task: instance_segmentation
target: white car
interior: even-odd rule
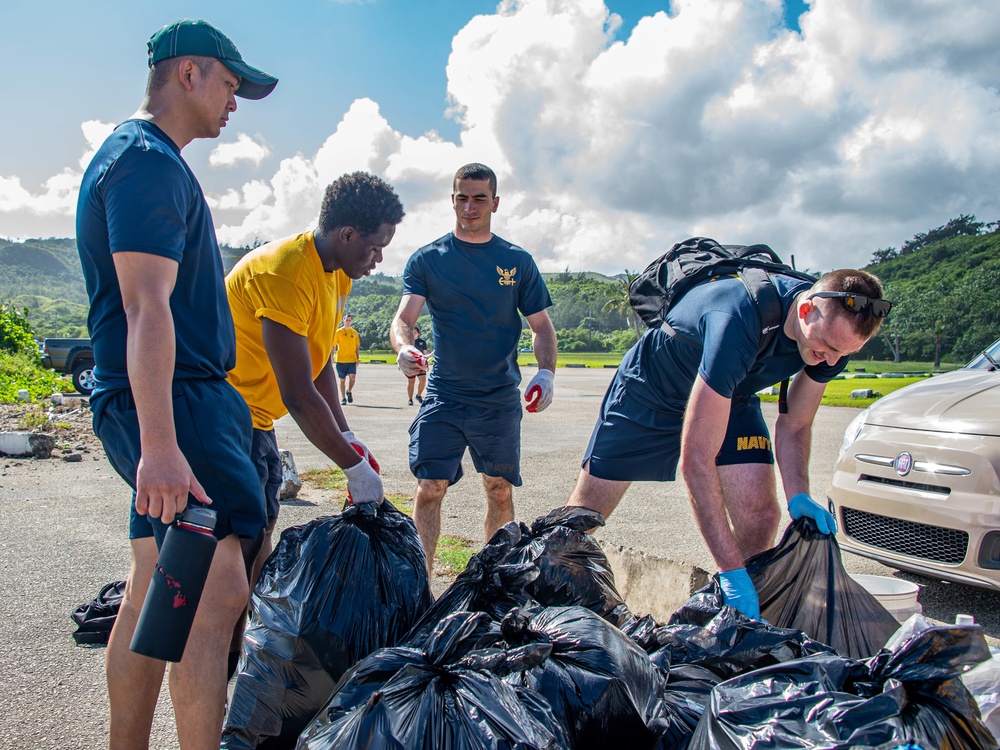
[[[827,497],[839,523],[837,537],[842,549],[900,569],[931,577],[1000,591],[1000,339],[961,370],[935,376],[895,391],[860,413],[845,431],[844,441]]]

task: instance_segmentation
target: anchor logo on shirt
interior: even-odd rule
[[[509,270],[500,268],[498,265],[496,269],[501,278],[497,282],[502,286],[510,286],[515,285],[516,282],[514,278],[513,278],[517,271],[516,267]]]

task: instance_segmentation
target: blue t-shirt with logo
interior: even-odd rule
[[[801,371],[817,382],[826,383],[843,370],[850,358],[842,357],[834,366],[824,363],[806,366],[795,343],[780,327],[767,349],[759,356],[758,312],[742,281],[734,276],[725,276],[692,288],[667,313],[667,321],[678,334],[700,345],[693,346],[656,329],[649,329],[624,357],[615,377],[624,381],[629,394],[651,410],[675,413],[682,418],[696,376],[700,375],[715,392],[728,398],[749,396]],[[782,303],[782,322],[786,318],[798,294],[810,288],[810,283],[780,275],[772,275]]]
[[[175,379],[207,378],[224,379],[235,363],[235,333],[224,285],[224,270],[210,211],[196,177],[181,156],[180,149],[159,127],[147,121],[129,120],[118,126],[97,152],[83,176],[77,208],[77,243],[91,305],[88,320],[94,351],[98,393],[129,388],[126,360],[127,322],[112,254],[123,251],[149,253],[178,261],[177,281],[170,299],[176,343]]]
[[[403,293],[425,297],[431,314],[435,361],[428,382],[427,393],[444,399],[496,408],[517,407],[520,399],[517,387],[521,379],[516,360],[516,350],[522,327],[519,313],[530,316],[552,305],[548,290],[530,254],[495,235],[487,243],[467,243],[450,233],[415,252],[407,262],[403,275]]]

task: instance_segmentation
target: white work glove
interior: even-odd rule
[[[363,459],[367,461],[378,474],[380,471],[380,466],[378,462],[365,444],[358,439],[352,431],[348,430],[342,433],[343,436],[352,447],[361,455]]]
[[[530,382],[525,392],[524,397],[527,403],[526,410],[533,413],[541,412],[551,404],[554,391],[554,375],[552,371],[545,369],[540,369]]]
[[[411,345],[404,345],[400,349],[397,355],[397,363],[399,370],[408,377],[417,376],[427,371],[427,358],[420,350]]]
[[[381,478],[367,460],[361,460],[358,464],[342,469],[347,479],[348,495],[348,501],[354,504],[369,502],[381,503],[384,498],[384,490]]]

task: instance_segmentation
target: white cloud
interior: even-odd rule
[[[315,224],[325,185],[341,174],[359,169],[375,172],[395,186],[408,212],[386,257],[385,271],[398,273],[411,250],[449,231],[454,221],[448,198],[454,169],[470,161],[486,162],[499,173],[501,202],[496,231],[533,252],[545,270],[639,268],[672,243],[693,234],[707,234],[725,242],[765,242],[812,270],[867,263],[874,249],[898,244],[963,212],[989,222],[1000,217],[1000,141],[994,136],[1000,105],[1000,17],[990,0],[970,0],[958,11],[946,0],[915,0],[875,3],[864,0],[816,0],[800,19],[802,34],[783,29],[781,0],[673,0],[670,10],[641,19],[624,40],[613,39],[620,22],[599,0],[502,0],[495,14],[476,16],[456,35],[447,67],[449,110],[462,126],[458,141],[398,132],[371,99],[357,99],[316,153],[284,155],[275,173],[212,197],[213,207],[226,212],[219,239],[236,244],[291,234]],[[15,177],[0,177],[0,212],[15,206],[66,206],[68,174],[32,195]],[[232,147],[264,147],[241,136]]]
[[[234,166],[241,162],[248,162],[257,166],[272,153],[266,144],[257,142],[245,133],[239,132],[235,142],[221,143],[213,149],[209,156],[209,165],[213,167],[229,167]]]

